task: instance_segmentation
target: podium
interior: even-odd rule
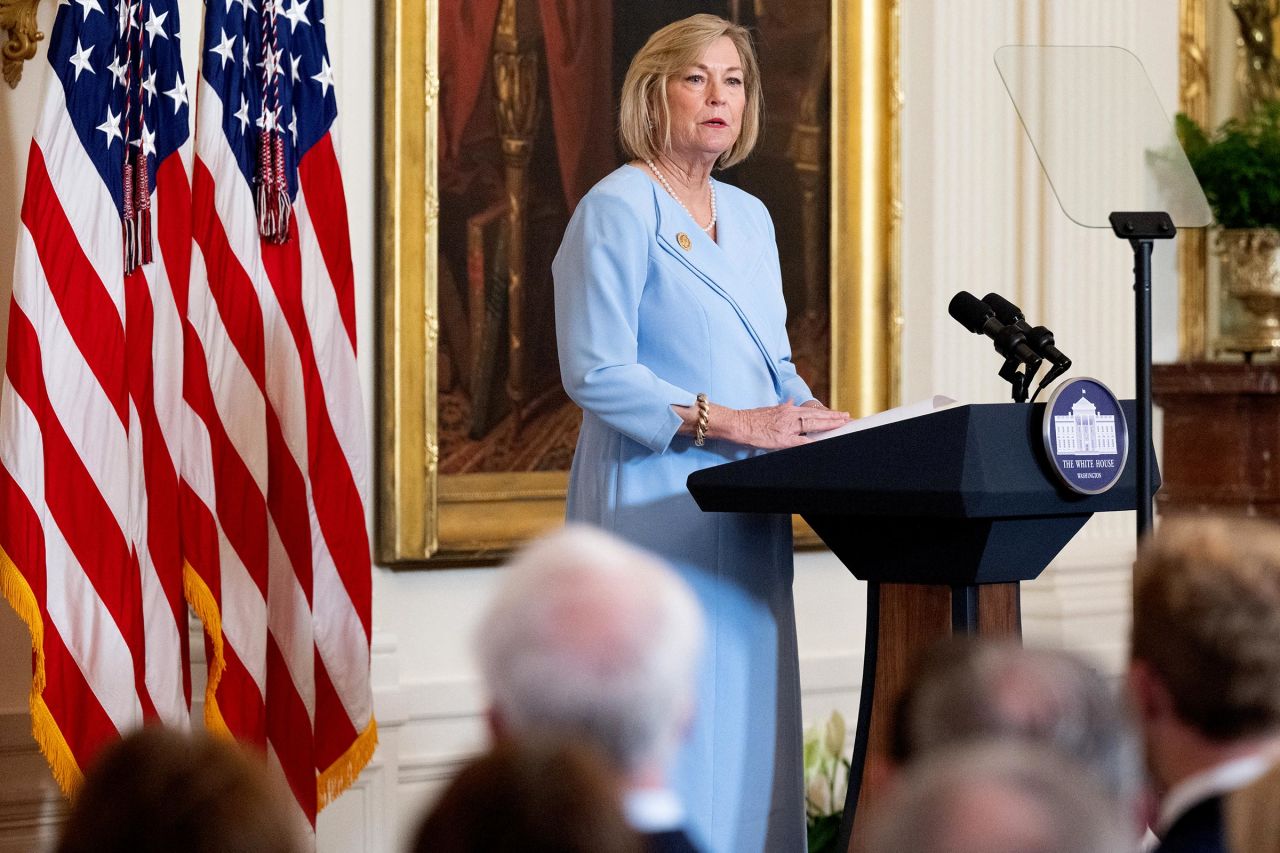
[[[877,780],[866,773],[869,757],[887,756],[894,705],[921,651],[950,634],[1020,635],[1019,582],[1036,578],[1095,512],[1133,510],[1137,504],[1136,453],[1129,453],[1118,483],[1102,495],[1082,495],[1068,490],[1055,476],[1042,444],[1044,403],[967,405],[698,471],[688,478],[688,489],[703,511],[800,514],[855,577],[867,582],[866,648],[854,750],[839,847],[850,850],[860,805],[874,797]],[[1121,403],[1127,423],[1134,422],[1134,401]],[[1159,486],[1158,470],[1151,466],[1151,489]]]

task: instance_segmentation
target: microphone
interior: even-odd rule
[[[1029,369],[1038,366],[1041,359],[1028,344],[1025,333],[1015,325],[1003,323],[998,319],[993,308],[966,291],[960,291],[950,300],[947,313],[972,333],[984,335],[993,340],[996,351],[1002,356],[1028,365]]]
[[[995,293],[989,293],[980,300],[991,308],[1001,323],[1016,326],[1025,336],[1027,345],[1040,356],[1050,361],[1057,371],[1053,373],[1053,378],[1070,368],[1072,360],[1056,348],[1053,333],[1044,326],[1030,327],[1019,307]],[[1046,382],[1053,381],[1047,377]]]

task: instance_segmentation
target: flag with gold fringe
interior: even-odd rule
[[[34,734],[62,789],[71,792],[98,749],[147,720],[187,726],[190,692],[178,504],[183,419],[182,325],[191,247],[190,188],[178,150],[189,137],[188,97],[179,53],[177,0],[77,0],[59,5],[50,37],[43,100],[29,152],[7,334],[7,361],[0,397],[0,589],[31,631],[34,675],[30,697]]]
[[[198,90],[193,191],[194,246],[186,329],[185,398],[191,410],[186,446],[201,450],[184,456],[181,485],[187,596],[205,626],[209,664],[205,724],[262,747],[283,773],[306,820],[353,782],[377,744],[370,689],[371,567],[364,508],[367,485],[367,447],[357,369],[353,272],[344,195],[333,133],[337,110],[321,0],[210,0],[206,4]]]

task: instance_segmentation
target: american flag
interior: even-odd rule
[[[163,0],[118,8],[108,0],[77,0],[60,5],[50,39],[44,101],[32,142],[18,238],[0,418],[0,587],[31,630],[34,676],[30,700],[34,733],[63,789],[75,788],[87,761],[109,740],[151,718],[186,726],[190,696],[177,505],[182,419],[182,324],[190,249],[190,191],[178,150],[188,136],[188,103],[180,62],[176,2]],[[158,247],[151,261],[126,265],[126,234],[156,224],[146,243]]]
[[[185,398],[195,416],[187,423],[187,446],[201,449],[184,457],[182,498],[188,598],[206,626],[209,672],[205,712],[206,724],[263,747],[283,772],[307,820],[350,784],[371,755],[377,740],[369,685],[371,569],[363,500],[367,482],[366,444],[357,369],[352,265],[345,202],[333,136],[336,100],[320,0],[207,0],[205,12],[193,179],[194,250],[186,329]]]
[[[33,731],[63,789],[72,791],[98,748],[147,719],[188,726],[191,691],[185,628],[188,602],[204,622],[209,669],[204,716],[209,726],[259,745],[284,773],[307,820],[353,781],[377,743],[369,683],[371,573],[363,507],[367,476],[355,343],[353,277],[343,192],[331,132],[336,110],[319,0],[255,9],[252,0],[211,0],[207,9],[193,197],[178,150],[188,138],[189,95],[181,70],[177,0],[63,0],[50,37],[48,89],[31,148],[9,324],[7,367],[0,395],[0,589],[30,628],[33,650]]]

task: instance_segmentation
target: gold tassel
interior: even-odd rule
[[[29,704],[32,720],[32,734],[64,796],[71,797],[83,782],[83,774],[65,738],[42,696],[46,683],[46,666],[44,650],[44,627],[38,601],[25,578],[4,550],[0,547],[0,592],[27,626],[30,635],[34,659],[34,668]]]
[[[212,659],[207,662],[207,673],[204,717],[207,730],[230,740],[234,738],[217,704],[216,692],[226,665],[220,611],[215,598],[207,585],[189,563],[184,562],[183,575],[184,594],[189,605],[201,621],[211,641]]]
[[[334,801],[356,781],[360,773],[372,758],[378,743],[376,720],[371,717],[368,725],[343,755],[320,774],[317,779],[317,811],[322,810]]]

